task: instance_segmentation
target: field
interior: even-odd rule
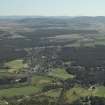
[[[16,73],[14,72],[18,73],[19,71],[23,71],[21,70],[23,69],[25,64],[23,64],[23,60],[19,59],[11,61],[10,61],[4,64],[8,67],[9,67],[8,72],[12,73]]]
[[[90,96],[94,96],[105,97],[105,87],[101,86],[97,86],[95,90],[87,89],[88,88],[83,88],[79,86],[76,86],[72,89],[71,89],[65,93],[66,101],[67,99],[69,103],[73,103],[71,102],[75,101],[81,97]]]
[[[105,25],[105,17],[64,17],[23,17],[11,19],[0,19],[0,78],[0,101],[6,101],[11,102],[7,105],[30,105],[36,102],[36,105],[61,105],[60,103],[56,103],[59,99],[59,102],[63,102],[62,105],[75,105],[73,102],[84,100],[85,98],[90,100],[91,96],[97,100],[96,96],[99,98],[105,98],[105,29],[104,31]],[[21,98],[24,100],[18,102]],[[18,104],[11,103],[13,101]],[[82,105],[87,105],[87,103],[85,104]],[[28,96],[28,101],[27,99]]]
[[[5,96],[9,97],[11,96],[26,95],[31,95],[32,93],[34,94],[36,92],[40,92],[42,88],[48,84],[49,84],[60,79],[64,80],[69,78],[73,78],[73,76],[68,74],[64,69],[56,68],[58,69],[53,70],[52,72],[47,75],[42,75],[34,74],[32,78],[32,82],[30,86],[26,86],[20,87],[15,88],[15,84],[13,88],[3,89],[0,90],[0,96]],[[23,67],[22,60],[13,60],[15,61],[11,61],[5,64],[8,65],[10,68],[10,70],[18,70],[16,71],[21,70],[19,69]],[[4,71],[4,73],[0,73],[0,75],[4,77],[8,76],[17,75],[15,74],[10,74],[14,72],[11,72],[7,73],[7,75]],[[48,95],[52,95],[52,93],[54,97],[55,93],[57,95],[56,89],[54,93],[54,91],[50,91],[49,90]],[[11,69],[12,68],[14,69]]]
[[[5,89],[1,89],[0,92],[0,96],[4,96],[9,97],[23,95],[29,95],[34,94],[40,92],[41,92],[42,88],[48,84],[53,83],[51,82],[56,81],[60,79],[65,80],[69,78],[73,79],[73,75],[68,74],[64,69],[58,68],[52,71],[47,75],[34,75],[32,79],[32,84],[29,86],[17,87],[16,89],[16,87]],[[101,97],[105,97],[105,87],[101,86],[97,86],[95,90],[92,91],[87,88],[83,88],[79,86],[75,86],[75,87],[69,90],[65,93],[65,99],[71,103],[72,102],[78,99],[83,96],[90,96],[92,95]],[[7,64],[10,68],[14,68],[14,70],[18,70],[23,67],[22,62],[22,60],[17,60],[9,62]],[[43,93],[44,95],[54,97],[59,97],[61,91],[60,87],[59,89],[56,89]],[[5,72],[4,74],[6,75]]]
[[[12,97],[15,96],[28,95],[34,94],[39,91],[37,90],[40,90],[40,87],[30,86],[24,86],[22,87],[16,88],[2,89],[0,91],[0,96]]]
[[[69,78],[73,78],[73,75],[68,74],[65,70],[65,69],[58,68],[56,69],[55,69],[51,72],[48,74],[51,76],[61,79],[65,80]]]

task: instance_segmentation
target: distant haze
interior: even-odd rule
[[[105,16],[105,0],[0,0],[0,16],[15,16],[19,15],[24,16],[24,15],[31,16]]]

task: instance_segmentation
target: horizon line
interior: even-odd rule
[[[75,16],[71,15],[72,16],[65,15],[0,15],[0,17],[105,17],[105,15],[95,15],[97,16],[89,15],[79,15],[81,16],[77,15],[73,15]]]

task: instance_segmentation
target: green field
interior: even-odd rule
[[[37,87],[33,86],[24,86],[26,87],[13,88],[5,89],[1,89],[0,92],[0,96],[4,96],[9,97],[23,95],[30,95],[35,93],[39,91],[40,91],[40,87],[35,86]]]
[[[20,71],[24,68],[23,60],[20,59],[16,60],[10,61],[4,64],[8,67],[9,67],[8,72],[13,73],[15,72],[16,73]]]
[[[44,86],[47,84],[48,84],[55,80],[55,78],[51,77],[50,77],[47,75],[34,75],[32,78],[32,85],[37,86],[38,86],[38,85],[43,87]]]
[[[37,92],[41,91],[41,90],[44,86],[49,84],[55,81],[56,83],[57,79],[61,79],[64,80],[69,78],[73,78],[73,76],[68,74],[64,69],[56,69],[48,75],[39,75],[37,74],[33,75],[32,80],[32,84],[31,86],[27,86],[23,87],[25,86],[22,87],[22,86],[18,88],[13,87],[15,88],[1,89],[0,92],[0,96],[5,96],[9,97],[12,96],[25,95],[29,95],[34,93]],[[59,95],[57,94],[61,91],[60,90],[59,88],[56,92],[56,90],[52,90],[47,93],[46,91],[46,95],[50,96],[54,96]],[[14,64],[14,62],[13,62],[9,64]]]
[[[93,91],[87,88],[83,88],[79,86],[75,86],[75,87],[71,89],[65,93],[65,97],[68,102],[71,103],[74,101],[75,101],[81,97],[90,96],[94,96],[105,97],[105,87],[103,86],[97,86],[95,90],[93,90]]]
[[[48,76],[43,75],[45,76],[39,75],[34,75],[32,79],[32,84],[29,86],[22,86],[17,88],[13,87],[15,88],[1,89],[0,92],[0,96],[4,96],[9,97],[23,95],[30,95],[35,93],[40,92],[43,87],[48,84],[55,80],[56,79]],[[52,94],[54,94],[53,92]],[[47,93],[46,94],[47,96]]]
[[[73,78],[73,75],[68,74],[65,70],[66,69],[58,68],[56,69],[54,69],[51,73],[50,71],[49,75],[60,79],[65,80],[69,78]]]
[[[51,90],[45,93],[46,96],[55,97],[59,97],[61,90],[62,89],[55,89]]]
[[[71,80],[74,76],[69,74],[64,70],[66,69],[61,68],[57,68],[53,70],[48,74],[44,75],[42,75],[34,74],[32,78],[32,84],[27,86],[21,86],[17,88],[15,87],[10,88],[6,89],[1,89],[0,92],[0,96],[13,97],[13,96],[28,95],[35,94],[39,92],[43,89],[43,87],[49,84],[56,82],[60,79],[61,80],[65,80],[71,78]],[[81,97],[89,96],[93,95],[94,96],[105,97],[105,87],[101,86],[97,86],[95,90],[92,90],[94,91],[87,89],[89,88],[83,88],[79,86],[75,86],[75,87],[65,92],[64,97],[67,102],[71,103],[75,101]],[[16,72],[17,70],[17,72],[21,70],[23,68],[24,68],[23,60],[12,60],[14,61],[7,62],[6,65],[7,66],[9,67],[9,74],[5,69],[4,73],[2,70],[0,73],[0,77],[5,76],[11,76],[14,71]],[[42,92],[42,94],[47,96],[54,97],[59,97],[61,90],[61,88],[57,89],[53,89],[47,92]]]

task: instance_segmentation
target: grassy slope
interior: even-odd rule
[[[32,85],[28,86],[26,86],[22,87],[22,86],[18,88],[13,87],[15,88],[1,89],[0,92],[0,96],[5,96],[9,97],[13,96],[26,95],[30,95],[41,91],[42,88],[47,84],[51,82],[52,82],[53,78],[46,76],[38,75],[34,75],[32,79]]]
[[[65,80],[69,78],[73,78],[73,75],[68,74],[64,69],[58,68],[49,73],[49,75],[57,78]]]
[[[18,72],[23,69],[24,66],[23,61],[23,60],[18,59],[20,60],[15,60],[7,62],[8,63],[4,64],[10,68],[8,71],[12,73],[14,72]]]
[[[61,90],[62,89],[53,89],[53,90],[46,92],[45,95],[52,97],[59,97]]]
[[[0,96],[4,96],[8,97],[22,95],[27,95],[36,93],[39,89],[40,91],[40,87],[30,86],[26,86],[24,87],[16,88],[4,89],[0,90]]]
[[[32,79],[32,84],[31,86],[27,86],[23,87],[15,88],[4,89],[0,90],[0,96],[6,96],[10,97],[11,96],[24,95],[28,95],[33,94],[40,91],[45,85],[51,83],[56,78],[65,80],[69,78],[73,78],[73,76],[68,74],[64,69],[58,68],[54,70],[50,73],[49,74],[48,76],[46,75],[47,76],[43,75],[45,76],[41,75],[34,75]],[[91,95],[91,94],[96,96],[105,97],[105,87],[99,86],[101,87],[97,87],[95,91],[93,91],[93,94],[90,90],[82,88],[82,87],[77,86],[72,89],[68,91],[67,92],[65,95],[66,99],[70,102],[72,102],[81,97],[82,96],[86,96]],[[22,68],[23,68],[22,60],[15,60],[10,62],[9,62],[6,64],[10,67],[10,71],[19,70]],[[60,90],[62,89],[54,89],[56,90],[52,90],[48,92],[44,93],[45,95],[53,97],[58,97],[60,93]],[[4,72],[3,76],[5,74]]]
[[[76,100],[80,98],[81,97],[88,96],[92,96],[90,95],[94,96],[105,97],[105,87],[101,86],[96,87],[96,89],[92,91],[93,90],[83,88],[78,86],[73,87],[75,88],[69,90],[69,91],[66,92],[65,96],[68,102],[71,103]]]
[[[53,81],[56,81],[57,80],[57,77],[59,80],[59,78],[62,79],[72,78],[74,76],[72,76],[66,73],[64,69],[57,69],[53,71],[50,75],[51,76],[47,75],[34,75],[32,79],[32,86],[21,87],[19,88],[14,88],[4,89],[0,90],[0,96],[8,96],[23,95],[29,95],[35,92],[39,92],[45,85],[51,83]],[[54,96],[55,94],[55,96],[59,94],[57,93],[61,92],[57,90],[51,90],[53,91],[49,91],[49,92],[45,94],[49,96]],[[56,80],[55,80],[55,76],[56,78]]]

